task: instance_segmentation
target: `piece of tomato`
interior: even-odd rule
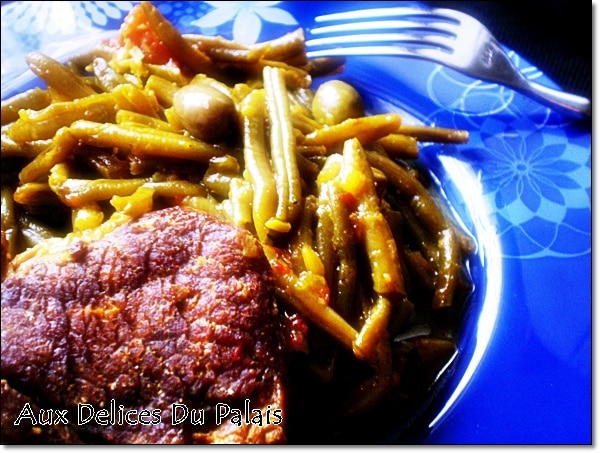
[[[119,43],[121,46],[134,45],[141,49],[145,57],[145,62],[153,64],[165,64],[173,57],[170,51],[151,27],[142,6],[138,4],[127,15],[120,29],[119,36]]]

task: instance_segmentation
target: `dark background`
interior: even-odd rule
[[[587,2],[582,0],[513,0],[499,1],[426,1],[422,2],[434,7],[457,9],[476,18],[484,24],[500,42],[517,53],[539,69],[566,91],[592,98],[592,43],[593,33],[591,25],[593,18]]]

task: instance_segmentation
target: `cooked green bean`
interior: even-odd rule
[[[72,124],[69,130],[74,137],[88,144],[101,147],[114,148],[120,148],[131,152],[135,155],[143,157],[162,157],[178,159],[186,159],[199,162],[208,162],[211,158],[225,154],[226,148],[219,145],[213,145],[175,133],[153,129],[149,127],[134,125],[125,126],[107,123],[100,123],[83,120],[78,120]]]
[[[46,240],[59,236],[58,232],[49,227],[33,217],[33,216],[24,213],[18,217],[19,227],[19,232],[27,248],[32,247]]]
[[[341,191],[335,181],[339,174],[334,167],[336,158],[332,157],[325,165],[323,170],[319,177],[318,220],[316,231],[317,250],[325,263],[326,278],[332,291],[331,304],[344,318],[352,324],[354,320],[355,310],[353,306],[357,276],[356,242],[348,208],[342,201]]]
[[[298,152],[297,157],[298,170],[301,178],[301,185],[306,181],[315,181],[320,171],[320,167],[319,164],[309,159]]]
[[[415,211],[415,214],[421,219],[428,219],[424,224],[432,234],[434,234],[448,227],[446,218],[440,210],[428,191],[419,180],[413,177],[410,172],[388,157],[378,153],[371,152],[367,152],[367,156],[369,163],[380,170],[388,176],[389,180],[399,191],[401,196],[408,200]]]
[[[34,160],[25,166],[19,174],[19,179],[22,184],[33,182],[50,171],[53,166],[65,160],[71,154],[76,143],[76,139],[70,132],[69,128],[62,128],[55,135],[50,146],[45,150],[34,158]]]
[[[437,309],[452,306],[454,295],[460,269],[460,249],[453,228],[447,228],[440,231],[437,236],[439,254],[437,262],[438,264],[438,273],[435,282],[435,291],[432,303],[432,308]]]
[[[309,134],[305,138],[303,144],[308,145],[320,145],[331,146],[342,143],[352,138],[357,138],[364,145],[386,136],[395,131],[401,125],[401,116],[394,114],[382,114],[357,118],[351,118],[334,125],[320,128]]]
[[[50,172],[49,181],[50,188],[57,194],[66,205],[74,208],[78,208],[91,202],[95,202],[101,200],[110,200],[114,195],[121,196],[131,195],[136,189],[149,181],[149,178],[139,178],[118,180],[110,179],[101,179],[87,180],[71,178],[65,164],[60,163],[54,166]]]
[[[143,114],[126,110],[119,110],[116,115],[115,119],[116,123],[125,127],[130,124],[150,127],[154,129],[170,132],[176,132],[168,122]]]
[[[431,291],[434,291],[435,274],[436,270],[432,266],[430,262],[423,255],[420,251],[412,250],[407,247],[403,247],[401,253],[411,273],[416,276],[421,284],[427,289]]]
[[[116,209],[116,213],[122,214],[126,216],[135,218],[153,210],[153,205],[155,189],[142,185],[134,189],[132,193],[124,195],[114,195],[110,200],[110,204]]]
[[[338,301],[336,285],[335,286],[338,268],[338,259],[335,246],[333,241],[335,237],[333,216],[330,204],[332,203],[331,184],[321,184],[319,191],[317,217],[317,224],[315,230],[315,242],[317,251],[324,265],[325,271],[324,275],[329,286],[332,290],[331,305],[341,314],[340,305]],[[347,320],[347,316],[342,315]]]
[[[305,108],[302,107],[297,104],[292,104],[291,108],[292,120],[294,128],[300,131],[303,135],[307,135],[313,132],[322,126],[314,119],[310,116],[310,112],[307,112]],[[302,135],[301,137],[302,141],[304,138]]]
[[[174,65],[163,65],[148,63],[146,67],[150,75],[149,77],[155,76],[159,77],[164,80],[168,81],[180,87],[186,85],[189,81],[189,77],[183,74],[180,68]]]
[[[180,204],[183,206],[187,206],[202,211],[208,212],[222,218],[226,218],[225,217],[216,200],[207,196],[184,196],[181,200]]]
[[[111,91],[121,84],[128,83],[126,78],[113,69],[104,58],[98,57],[93,60],[92,67],[95,76],[96,82],[103,91]]]
[[[156,195],[164,197],[178,198],[192,196],[206,196],[206,190],[202,185],[184,180],[172,180],[158,181],[152,180],[145,183],[142,186],[152,189]]]
[[[19,144],[10,138],[7,131],[8,126],[3,126],[1,134],[1,157],[4,158],[18,157],[25,158],[29,161],[33,159],[38,155],[48,149],[51,145],[52,139],[38,140],[34,140]]]
[[[115,87],[111,93],[118,108],[132,111],[152,117],[159,118],[159,112],[161,109],[154,93],[131,84],[122,84]]]
[[[323,263],[319,255],[315,250],[314,226],[317,206],[317,198],[313,195],[309,195],[304,198],[304,206],[295,233],[289,241],[290,258],[293,269],[297,274],[304,272],[310,272],[316,276],[324,278],[325,270]]]
[[[3,186],[1,190],[1,230],[5,235],[7,243],[7,251],[10,259],[18,253],[18,233],[19,231],[18,218],[13,198],[13,190],[7,186]]]
[[[85,118],[90,121],[105,122],[113,122],[118,108],[114,96],[109,93],[101,93],[70,101],[52,103],[47,107],[39,111],[21,110],[20,118],[8,127],[7,132],[11,139],[20,144],[27,142],[52,138],[60,128],[67,126],[80,119]]]
[[[278,195],[278,204],[275,216],[284,233],[288,231],[300,213],[301,205],[301,187],[296,155],[296,140],[294,135],[286,87],[282,72],[279,68],[265,67],[264,72],[267,108],[271,129],[270,135],[272,159]]]
[[[227,197],[229,193],[232,180],[240,176],[240,166],[236,159],[230,155],[225,155],[210,159],[209,164],[205,172],[202,180],[205,187],[214,195],[223,197]]]
[[[194,73],[204,73],[212,76],[216,74],[215,68],[210,59],[202,52],[196,49],[184,39],[180,33],[160,12],[156,7],[149,2],[143,1],[141,4],[150,25],[164,43],[169,49],[178,61],[183,63]]]
[[[24,109],[33,110],[39,110],[48,106],[52,101],[51,96],[48,91],[40,88],[34,88],[13,96],[1,102],[1,121],[3,126],[9,123],[16,121],[19,117],[19,111]]]
[[[304,66],[308,61],[305,50],[303,31],[300,28],[264,43],[260,43],[250,46],[251,49],[260,51],[265,59],[278,61],[282,61],[295,66]]]
[[[236,177],[231,179],[228,199],[222,202],[225,206],[225,210],[228,215],[230,222],[234,225],[249,229],[253,222],[252,211],[253,190],[251,184],[247,181],[240,177]]]
[[[351,203],[355,212],[352,218],[358,236],[363,243],[370,263],[374,289],[379,295],[394,296],[402,296],[406,295],[396,244],[393,238],[390,228],[380,210],[372,172],[365,153],[357,138],[344,142],[342,167],[340,171],[340,184],[342,189],[352,197]]]
[[[375,142],[380,145],[384,149],[387,154],[396,158],[409,159],[414,159],[418,157],[419,147],[417,140],[414,137],[393,133],[379,139]]]
[[[13,197],[15,202],[21,205],[28,206],[37,206],[57,204],[61,202],[56,196],[47,182],[29,182],[18,186],[14,192]]]
[[[221,63],[228,63],[240,66],[259,62],[261,59],[285,62],[296,67],[304,67],[310,63],[306,56],[303,31],[300,28],[268,41],[250,45],[246,45],[233,41],[228,40],[220,36],[211,36],[192,34],[183,35],[185,40],[209,56],[213,61]]]
[[[366,155],[370,164],[387,174],[391,183],[400,191],[401,195],[407,198],[416,215],[420,219],[424,226],[433,236],[438,249],[437,258],[437,275],[435,283],[435,291],[433,308],[442,308],[452,305],[453,293],[460,268],[460,246],[456,238],[453,227],[439,208],[425,187],[416,179],[411,177],[407,171],[389,158],[377,153],[370,152]]]
[[[64,100],[72,100],[89,96],[96,93],[93,89],[85,83],[84,79],[79,75],[75,73],[59,62],[45,55],[38,52],[31,52],[26,55],[25,59],[29,67],[38,77],[46,82],[49,89],[56,93],[56,95]]]
[[[397,131],[398,134],[414,137],[417,141],[428,142],[457,143],[466,143],[469,139],[468,131],[464,130],[438,127],[434,127],[418,125],[401,125]]]
[[[372,306],[366,319],[354,342],[354,352],[356,356],[364,360],[368,360],[373,361],[372,357],[375,357],[376,349],[380,343],[387,341],[387,331],[392,309],[392,305],[388,298],[379,294],[376,301]]]
[[[275,289],[279,295],[292,307],[316,325],[320,326],[326,332],[339,341],[348,351],[352,351],[354,342],[358,332],[353,328],[334,310],[323,300],[323,295],[315,288],[301,281],[283,261],[276,251],[271,246],[265,246],[264,249],[274,271],[272,276],[277,284]]]
[[[269,230],[266,223],[277,213],[277,190],[276,183],[268,156],[267,145],[265,141],[265,90],[255,90],[245,99],[241,106],[241,113],[243,117],[245,176],[252,185],[254,193],[252,205],[254,227],[261,242],[265,243],[269,242]]]
[[[179,88],[177,84],[156,75],[150,75],[147,80],[145,87],[148,90],[154,93],[156,97],[163,107],[167,108],[172,106],[173,100],[175,94]]]

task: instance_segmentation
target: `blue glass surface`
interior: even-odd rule
[[[448,146],[425,145],[420,158],[429,169],[453,212],[478,242],[478,249],[470,264],[476,286],[460,337],[460,352],[443,387],[424,414],[424,426],[399,438],[381,439],[430,444],[590,444],[592,439],[591,271],[591,133],[589,125],[581,125],[501,86],[471,79],[433,63],[396,57],[351,57],[341,77],[355,85],[364,96],[370,112],[401,112],[407,121],[465,129],[471,134],[469,144]],[[118,28],[128,10],[137,2],[2,2],[2,99],[6,98],[35,83],[22,58],[26,52],[37,49],[60,60],[89,47]],[[316,15],[405,2],[274,2],[153,2],[184,33],[219,34],[248,43],[274,38],[297,27],[312,28]],[[509,55],[529,78],[553,86],[542,72],[513,52]]]

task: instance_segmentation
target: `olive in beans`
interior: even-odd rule
[[[365,115],[362,99],[356,89],[347,83],[340,80],[331,80],[322,84],[316,91],[313,99],[312,106],[313,114],[316,120],[325,125],[332,125],[337,124],[347,119],[360,117]]]
[[[179,89],[174,95],[173,102],[173,110],[182,125],[191,135],[200,140],[212,143],[230,141],[233,131],[237,131],[237,112],[233,100],[225,94],[209,85],[200,83],[193,83]]]

